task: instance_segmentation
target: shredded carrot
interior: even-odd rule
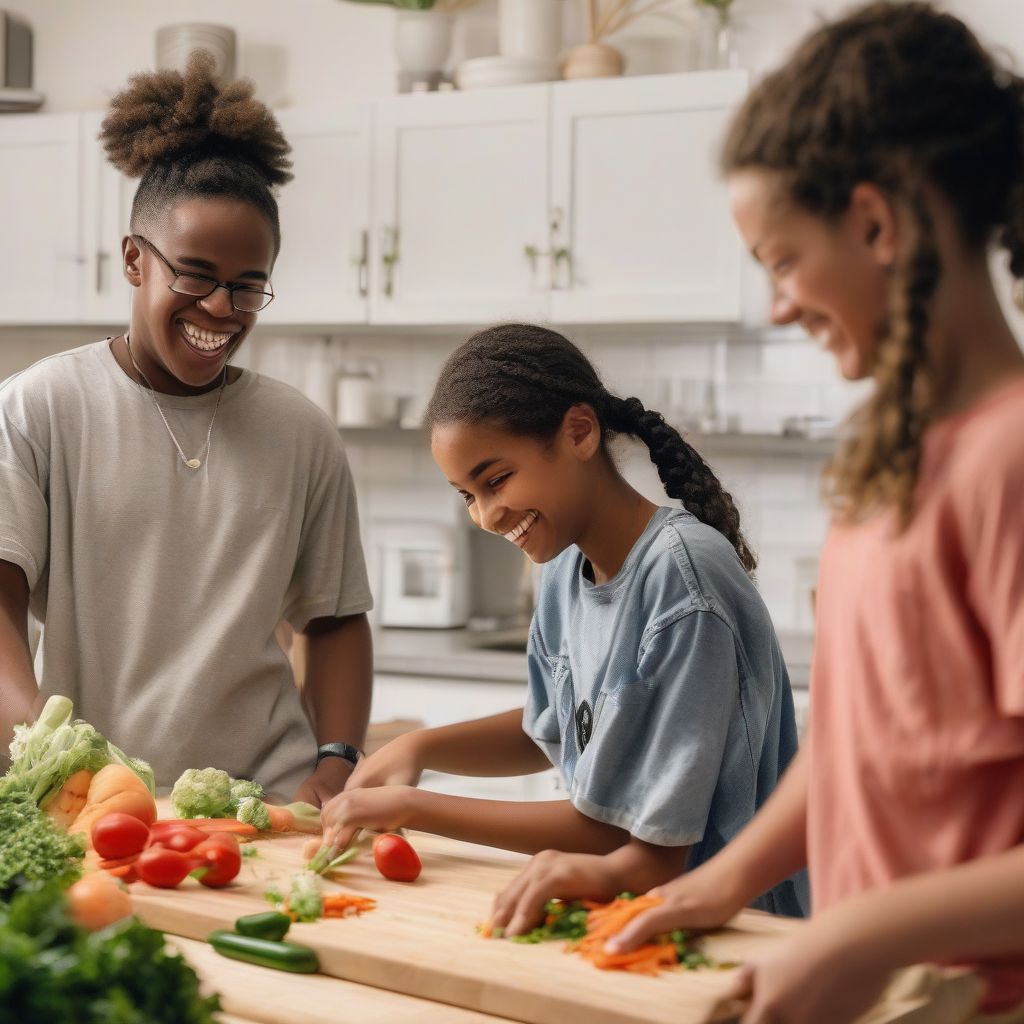
[[[655,975],[663,968],[673,966],[678,962],[674,943],[668,942],[645,945],[629,953],[615,954],[607,953],[604,948],[606,941],[613,935],[621,931],[630,920],[647,910],[661,903],[656,897],[644,896],[633,899],[617,899],[605,904],[584,904],[589,908],[586,936],[571,947],[600,969],[619,969],[639,973]]]
[[[348,894],[328,894],[323,897],[323,917],[339,917],[356,916],[364,912],[376,909],[376,899]]]

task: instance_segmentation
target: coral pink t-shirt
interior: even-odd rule
[[[1006,850],[1024,841],[1024,381],[1018,380],[986,396],[969,411],[934,425],[926,434],[915,516],[905,533],[896,533],[892,515],[880,515],[855,526],[833,525],[822,554],[817,600],[817,637],[812,674],[808,851],[815,912],[910,874],[940,869]],[[1024,1002],[1024,955],[978,962],[964,949],[964,957],[989,981],[986,1010],[1007,1009]]]

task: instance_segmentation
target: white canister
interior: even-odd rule
[[[539,59],[544,58],[553,59],[558,56],[561,47],[564,4],[561,0],[500,0],[499,17],[499,48],[502,56]]]
[[[235,76],[236,44],[235,31],[229,26],[201,23],[187,23],[163,26],[157,29],[155,43],[157,68],[184,71],[193,50],[204,49],[213,56],[215,65],[214,74],[223,81],[230,81]]]
[[[375,424],[377,412],[376,383],[368,370],[348,372],[339,376],[337,381],[336,424],[340,427],[361,427]]]

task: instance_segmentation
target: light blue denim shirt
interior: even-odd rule
[[[664,846],[691,846],[688,869],[712,857],[741,830],[771,793],[798,746],[790,682],[768,611],[726,537],[680,508],[658,508],[614,579],[598,586],[586,578],[584,554],[574,545],[545,566],[529,641],[529,691],[523,727],[562,772],[573,806],[589,817],[621,827],[642,841]],[[801,915],[809,906],[803,873],[763,895],[754,905],[778,913]]]

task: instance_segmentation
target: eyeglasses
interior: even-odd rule
[[[246,284],[224,284],[211,277],[177,270],[163,254],[145,237],[137,234],[130,236],[144,244],[164,263],[175,277],[169,287],[175,293],[196,298],[210,297],[217,288],[223,288],[229,292],[233,308],[240,312],[257,312],[265,308],[275,297],[272,290],[267,290]],[[269,282],[266,287],[270,288]]]

